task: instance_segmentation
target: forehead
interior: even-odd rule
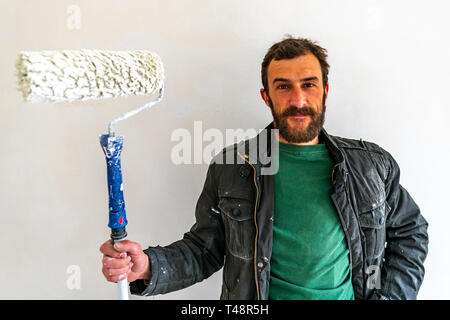
[[[272,60],[269,65],[267,73],[268,75],[269,85],[273,79],[280,77],[281,78],[292,79],[292,80],[300,78],[316,76],[322,82],[322,74],[319,60],[311,53],[306,54],[292,59]]]

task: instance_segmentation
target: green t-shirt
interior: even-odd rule
[[[343,230],[338,215],[330,198],[332,187],[331,176],[333,163],[324,144],[308,146],[299,146],[279,143],[279,170],[275,177],[275,192],[273,242],[269,297],[270,299],[319,300],[354,300],[354,294],[351,279],[351,273],[348,248]]]

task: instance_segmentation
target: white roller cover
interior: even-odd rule
[[[26,102],[64,102],[79,101],[108,98],[123,96],[152,94],[163,86],[164,76],[164,71],[162,62],[158,55],[145,50],[127,51],[79,50],[64,50],[58,51],[23,52],[18,53],[16,65],[19,88]]]

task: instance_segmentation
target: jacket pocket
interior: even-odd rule
[[[376,259],[380,257],[384,251],[386,236],[385,224],[386,216],[386,210],[388,206],[384,199],[381,201],[372,203],[360,208],[358,216],[360,225],[365,239],[365,246],[366,256],[370,259]]]
[[[254,208],[251,200],[249,196],[242,192],[224,192],[219,194],[219,202],[218,206],[221,210],[223,222],[224,222],[226,243],[228,251],[234,256],[244,259],[252,259],[254,250],[253,248],[254,244],[255,230],[253,218],[253,212]]]

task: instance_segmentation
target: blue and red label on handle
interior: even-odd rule
[[[105,134],[100,136],[100,143],[105,154],[107,166],[108,192],[109,194],[109,220],[108,227],[115,229],[124,228],[127,224],[125,205],[123,194],[123,188],[121,166],[120,156],[123,148],[123,136],[112,136]]]

